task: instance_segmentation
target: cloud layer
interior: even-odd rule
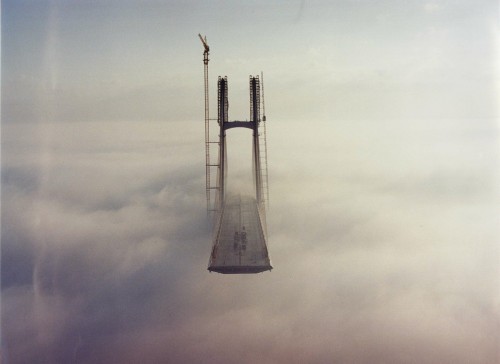
[[[317,123],[314,131],[304,133],[300,123],[277,122],[270,123],[270,135],[276,135],[287,124],[287,139],[270,138],[271,168],[270,252],[275,268],[271,273],[246,276],[225,276],[206,272],[210,240],[204,208],[202,131],[195,123],[82,123],[43,125],[32,124],[8,125],[2,130],[7,142],[3,152],[2,275],[3,360],[7,363],[40,362],[66,363],[241,362],[245,363],[312,362],[350,362],[495,363],[498,359],[499,321],[498,270],[498,230],[495,223],[496,174],[489,164],[496,162],[494,138],[480,133],[473,137],[459,128],[441,123],[430,131],[421,125],[408,134],[400,123],[381,125],[347,122]],[[440,138],[439,127],[456,134],[458,139]],[[382,138],[382,126],[393,131],[394,138]]]

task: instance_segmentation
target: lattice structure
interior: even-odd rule
[[[221,159],[219,147],[220,142],[215,140],[211,140],[211,131],[209,107],[209,75],[208,71],[209,55],[209,47],[206,39],[199,34],[199,37],[203,44],[204,48],[203,58],[204,68],[204,90],[205,112],[205,145],[206,189],[206,202],[208,214],[219,212],[222,201],[220,190],[220,179],[223,174],[221,171]],[[216,145],[219,153],[216,162],[212,161],[211,148],[212,145]],[[216,176],[215,181],[211,178],[214,167],[216,170]],[[215,190],[215,195],[211,193]]]
[[[261,96],[262,108],[262,117],[260,125],[259,142],[261,154],[261,169],[262,187],[263,203],[266,209],[270,208],[269,207],[269,184],[268,163],[267,140],[267,136],[266,117],[265,112],[264,89],[264,82],[263,73],[261,73],[261,88],[262,92]]]
[[[254,183],[257,202],[261,208],[263,203],[262,192],[262,178],[261,159],[259,135],[260,113],[260,82],[258,76],[254,77],[250,75],[250,120],[253,125],[253,165],[255,182]]]

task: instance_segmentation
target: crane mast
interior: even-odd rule
[[[209,105],[209,94],[208,73],[209,51],[209,47],[207,43],[206,37],[204,38],[199,34],[198,34],[201,41],[204,47],[203,59],[204,67],[204,86],[205,108],[205,146],[206,168],[206,194],[207,212],[210,213],[211,207],[211,193],[210,170],[211,166],[210,157],[210,128]]]

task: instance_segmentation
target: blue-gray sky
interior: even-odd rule
[[[495,1],[388,1],[350,1],[254,2],[244,5],[234,2],[97,1],[93,2],[53,1],[6,1],[3,5],[3,73],[4,105],[14,105],[5,111],[5,119],[34,119],[48,103],[57,104],[53,111],[56,119],[124,119],[145,118],[159,120],[196,117],[200,106],[199,87],[200,44],[196,36],[199,31],[207,36],[212,49],[211,71],[213,75],[225,74],[234,79],[232,89],[245,93],[245,74],[265,72],[269,83],[269,103],[282,117],[300,119],[305,111],[318,118],[340,117],[347,118],[418,116],[433,117],[493,117],[496,112],[495,84],[498,11]],[[247,110],[244,102],[234,101],[233,110]],[[26,101],[22,108],[18,103],[19,99]]]
[[[2,1],[2,363],[394,363],[499,363],[500,357],[499,107],[498,100],[499,12],[497,1],[385,1],[342,0],[277,2],[63,1]],[[210,72],[212,111],[217,75],[229,76],[230,119],[248,118],[248,75],[264,72],[269,149],[270,205],[268,220],[273,272],[258,275],[226,276],[206,272],[211,234],[205,211],[202,46],[196,34],[205,34],[211,47]],[[237,185],[250,159],[249,144],[240,143],[243,133],[229,135],[231,182]]]

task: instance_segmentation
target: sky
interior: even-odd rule
[[[433,0],[376,0],[211,2],[189,1],[6,1],[1,4],[2,59],[1,166],[1,363],[492,363],[500,363],[500,332],[499,49],[500,45],[499,10],[497,1]],[[270,204],[267,219],[272,271],[255,275],[222,275],[206,271],[211,244],[211,228],[205,207],[203,72],[203,48],[197,33],[208,37],[211,116],[216,114],[216,77],[228,75],[230,120],[248,119],[248,76],[264,73],[269,163]],[[237,186],[252,153],[243,133],[228,131],[230,183]]]

